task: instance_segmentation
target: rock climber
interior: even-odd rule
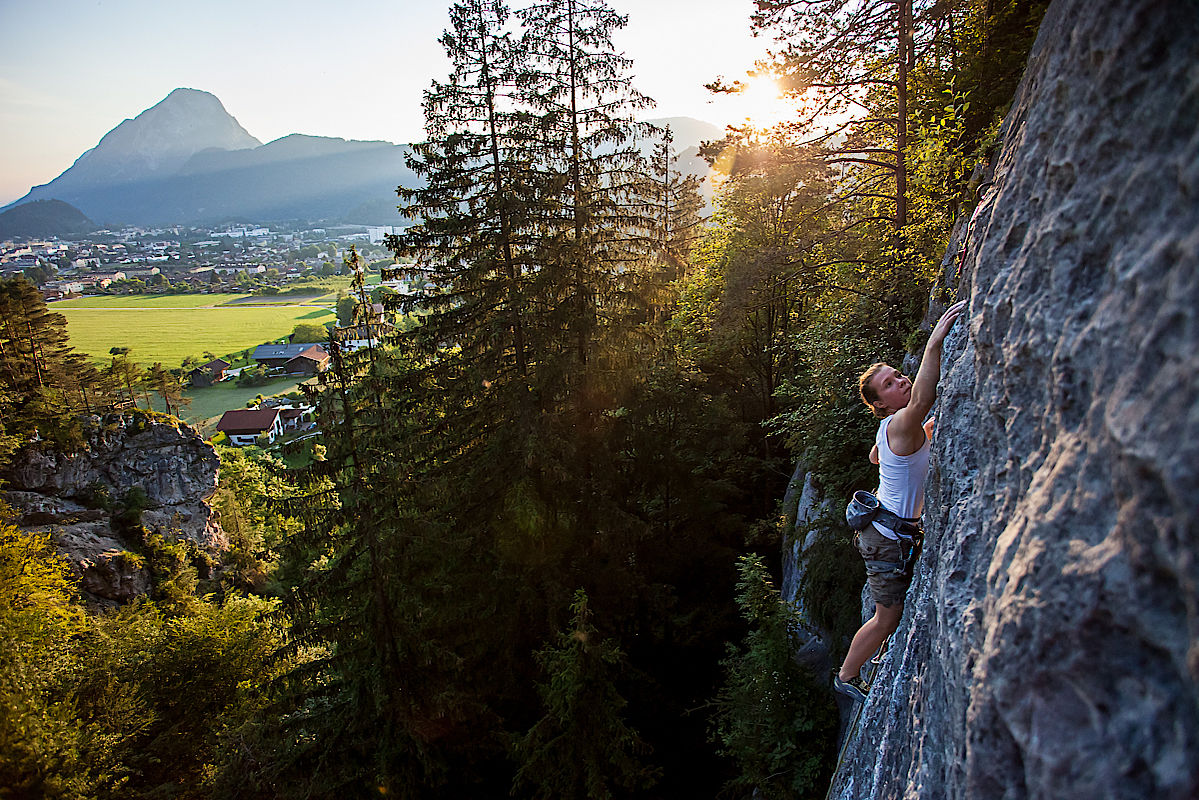
[[[834,689],[863,702],[869,689],[859,674],[863,664],[897,628],[902,615],[904,600],[923,538],[918,526],[924,499],[924,484],[929,465],[932,421],[923,423],[934,403],[940,374],[941,349],[946,335],[964,308],[966,300],[950,306],[933,328],[914,382],[886,363],[874,363],[859,377],[859,390],[863,402],[880,421],[870,459],[879,465],[879,487],[875,494],[882,507],[907,521],[900,531],[874,521],[855,536],[855,544],[866,564],[868,589],[875,604],[875,614],[856,632],[841,668],[834,678]]]

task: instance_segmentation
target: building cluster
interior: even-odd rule
[[[118,231],[101,230],[72,240],[0,242],[0,276],[24,275],[37,283],[47,301],[96,293],[211,293],[286,286],[290,281],[326,270],[330,264],[341,270],[341,257],[353,243],[366,263],[389,256],[379,245],[387,234],[399,233],[400,228],[349,226],[285,231],[249,224],[206,229],[177,227],[161,229],[126,228]],[[270,443],[291,431],[316,433],[312,407],[282,404],[270,399],[257,408],[225,411],[217,427],[235,446]],[[260,344],[249,360],[273,375],[312,377],[329,368],[331,357],[321,344]],[[369,320],[339,331],[341,348],[351,351],[376,344],[393,329],[380,304],[373,304]],[[201,387],[236,378],[243,371],[220,358],[193,369],[187,377],[192,386]],[[405,294],[415,288],[409,281],[387,281],[382,284]]]
[[[397,232],[398,228],[350,226],[288,230],[282,227],[269,228],[259,225],[227,225],[214,228],[175,227],[165,228],[127,228],[117,231],[102,230],[67,241],[0,242],[0,275],[24,274],[36,282],[48,301],[97,292],[161,293],[172,292],[211,292],[282,289],[301,277],[341,272],[343,255],[355,244],[365,263],[386,259],[391,255],[380,246],[385,234]],[[399,291],[410,291],[412,287],[407,281],[392,285]]]
[[[241,446],[260,443],[264,437],[267,444],[273,443],[275,439],[308,423],[303,430],[315,430],[310,407],[276,405],[276,401],[268,400],[257,408],[226,411],[217,425],[217,430],[226,434],[233,445]],[[304,343],[287,344],[269,343],[256,347],[250,356],[250,360],[276,374],[311,377],[328,370],[332,358],[323,345]],[[372,319],[351,328],[339,329],[341,346],[350,351],[373,346],[393,330],[393,325],[384,321],[382,305],[374,304],[372,308]],[[193,386],[206,386],[236,377],[243,368],[233,369],[224,359],[216,359],[192,370],[188,377]]]

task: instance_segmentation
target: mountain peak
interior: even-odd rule
[[[191,88],[176,88],[162,100],[131,119],[126,119],[105,135],[95,147],[81,155],[72,166],[49,184],[35,188],[17,203],[53,197],[68,199],[90,186],[124,184],[173,176],[196,153],[207,150],[239,150],[257,147],[262,143],[243,129],[216,96],[208,92]]]

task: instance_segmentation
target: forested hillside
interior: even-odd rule
[[[1,783],[15,796],[104,797],[823,797],[832,771],[838,723],[826,675],[810,675],[790,658],[796,620],[778,600],[779,504],[796,459],[805,460],[830,494],[867,480],[871,421],[856,398],[855,375],[920,343],[919,322],[935,283],[952,224],[974,209],[973,167],[988,156],[1046,2],[759,1],[753,25],[777,42],[775,61],[763,65],[800,104],[794,118],[772,129],[739,129],[704,150],[723,176],[712,219],[701,219],[698,186],[676,166],[669,133],[634,121],[647,106],[611,37],[625,22],[600,0],[536,0],[513,10],[488,0],[455,3],[442,40],[453,70],[426,93],[426,137],[408,162],[426,186],[399,194],[413,225],[388,243],[428,288],[401,301],[423,323],[353,354],[334,349],[334,367],[315,391],[324,449],[307,469],[286,471],[257,451],[224,452],[217,503],[234,549],[202,584],[184,554],[154,572],[156,590],[129,607],[87,615],[43,536],[6,527],[0,559],[6,674],[0,711]],[[119,375],[73,373],[60,337],[51,355],[11,324],[4,328],[5,448],[18,459],[35,429],[62,448],[74,445],[72,411],[93,411],[120,398]],[[857,625],[860,559],[832,526],[810,565],[823,625],[842,635]],[[361,285],[358,323],[370,325]]]

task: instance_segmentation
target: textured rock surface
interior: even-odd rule
[[[6,478],[6,501],[16,510],[20,527],[49,530],[56,546],[78,572],[82,589],[97,597],[123,603],[150,589],[149,575],[140,560],[128,553],[132,543],[124,541],[111,527],[108,512],[87,506],[86,499],[95,488],[102,486],[113,500],[121,500],[134,486],[145,491],[149,505],[142,515],[143,525],[171,540],[186,539],[214,555],[227,547],[227,539],[207,501],[216,490],[220,457],[190,426],[143,422],[143,416],[122,415],[89,422],[86,446],[81,451],[64,455],[49,449],[27,448],[18,457]]]
[[[926,519],[928,540],[904,618],[829,795],[840,798],[1195,798],[1199,791],[1199,524],[1199,4],[1185,0],[1169,2],[1060,0],[1050,7],[1014,107],[960,292],[971,297],[968,317],[948,339]]]
[[[805,551],[814,545],[818,532],[810,525],[821,516],[837,513],[818,490],[812,477],[800,462],[794,472],[783,501],[783,508],[789,519],[792,535],[785,540],[782,561],[783,572],[780,593],[783,600],[794,605],[808,627],[796,632],[798,647],[795,658],[810,667],[816,675],[825,675],[830,670],[828,634],[813,625],[801,593],[802,565]]]

